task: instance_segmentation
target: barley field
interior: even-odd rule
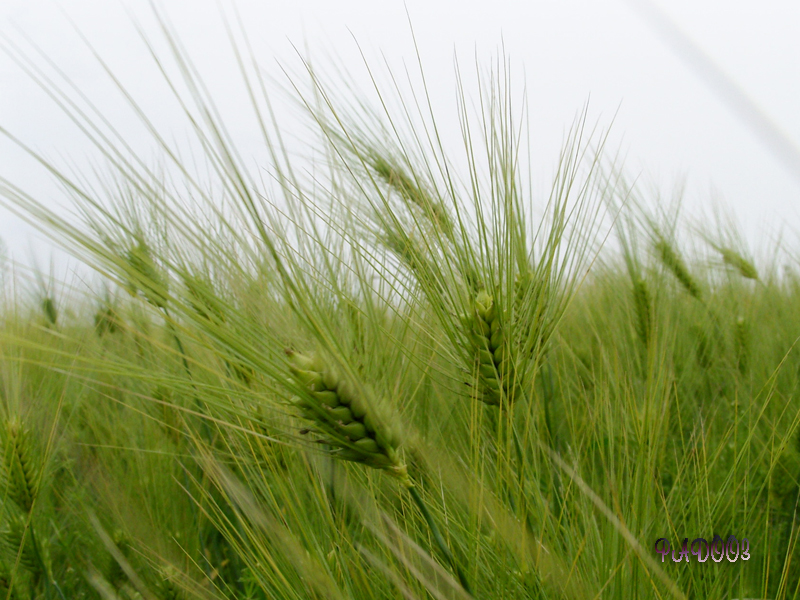
[[[531,179],[524,109],[502,67],[478,68],[479,89],[457,88],[454,105],[462,138],[443,140],[422,88],[404,96],[397,87],[380,87],[374,104],[310,63],[284,89],[308,123],[305,157],[290,151],[270,104],[271,84],[250,68],[246,45],[237,54],[269,163],[255,166],[243,155],[178,43],[166,61],[180,72],[173,89],[185,110],[185,127],[203,153],[189,159],[154,127],[150,153],[137,153],[100,114],[82,108],[80,90],[44,75],[35,59],[19,53],[18,61],[94,144],[100,166],[95,173],[75,173],[15,140],[48,171],[74,209],[68,218],[16,182],[0,181],[1,201],[94,270],[89,279],[7,269],[0,329],[0,594],[7,599],[469,599],[797,598],[800,591],[799,524],[800,478],[800,277],[795,254],[779,244],[758,260],[724,210],[700,222],[683,214],[680,205],[632,180],[585,109],[577,114],[543,197]],[[702,559],[718,535],[725,553]]]

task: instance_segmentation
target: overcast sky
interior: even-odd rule
[[[590,118],[606,126],[614,119],[609,145],[622,150],[628,173],[656,183],[666,196],[685,179],[687,208],[695,212],[717,196],[735,213],[753,247],[763,245],[779,227],[800,232],[800,171],[755,129],[712,84],[696,59],[687,60],[632,0],[462,1],[430,0],[294,0],[290,2],[240,0],[236,3],[259,60],[268,72],[279,74],[278,63],[296,65],[294,45],[308,51],[321,65],[331,53],[357,74],[361,64],[357,42],[369,62],[378,64],[383,56],[395,67],[416,61],[409,22],[410,18],[437,111],[455,111],[453,56],[470,69],[476,60],[487,65],[503,46],[513,65],[515,78],[527,82],[536,173],[552,174],[564,133],[588,99]],[[1,0],[0,33],[17,42],[27,35],[146,153],[151,143],[140,129],[125,127],[131,117],[70,24],[70,18],[159,125],[176,137],[174,105],[163,101],[163,89],[131,20],[139,19],[148,33],[157,36],[146,0]],[[800,1],[658,0],[657,4],[697,46],[749,96],[779,129],[785,145],[800,146]],[[237,122],[243,99],[217,4],[230,7],[229,0],[158,0],[208,83],[241,148],[256,157],[259,151],[245,121]],[[0,125],[49,157],[82,166],[98,159],[54,106],[5,55],[0,53]],[[0,139],[0,174],[49,202],[58,203],[58,193],[15,145]],[[45,247],[28,227],[0,209],[0,236],[15,259],[24,260],[31,247]]]

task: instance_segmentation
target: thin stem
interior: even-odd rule
[[[463,589],[471,596],[474,596],[465,574],[456,561],[450,550],[446,544],[433,518],[415,486],[412,484],[408,486],[409,493],[421,512],[430,529],[435,542],[439,549],[456,573]]]

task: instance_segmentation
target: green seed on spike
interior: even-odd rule
[[[503,339],[502,330],[498,327],[494,332],[493,330],[490,341],[490,346],[493,350],[498,348],[502,345]],[[492,323],[497,322],[496,320]]]
[[[375,424],[374,422],[374,418],[372,414],[366,414],[363,419],[363,422],[366,428],[367,432],[373,434],[376,430]]]
[[[332,369],[328,368],[322,373],[322,379],[326,389],[332,391],[336,391],[340,381],[338,376]]]
[[[337,389],[338,394],[340,403],[349,406],[356,395],[353,385],[349,383],[345,380],[339,382]]]
[[[487,350],[482,347],[479,351],[479,359],[482,364],[491,365],[493,362],[493,355]]]
[[[493,354],[494,363],[499,364],[505,359],[506,353],[504,347],[501,346],[496,348]]]
[[[492,297],[488,293],[484,291],[480,291],[476,296],[475,302],[476,304],[476,308],[480,314],[485,314],[486,312],[492,304]]]
[[[342,423],[344,425],[353,422],[353,416],[349,408],[345,406],[338,406],[338,407],[327,410],[326,413],[334,422]]]
[[[481,316],[486,322],[490,324],[496,321],[496,309],[493,303],[488,306]]]
[[[341,427],[341,429],[348,438],[354,442],[360,440],[365,437],[367,433],[366,428],[362,422],[354,421],[350,423]]]
[[[284,350],[290,359],[290,364],[289,368],[294,372],[297,370],[313,371],[316,364],[316,362],[313,358],[303,354],[295,352],[290,349]]]
[[[324,405],[329,407],[334,408],[340,405],[339,398],[336,392],[330,391],[316,391],[311,394]]]
[[[492,338],[493,337],[500,331],[500,320],[496,318],[490,321]]]
[[[491,327],[486,321],[479,317],[475,319],[473,328],[473,332],[487,339],[491,334]]]
[[[355,396],[351,398],[350,409],[352,413],[354,418],[358,420],[362,420],[367,413],[367,408],[365,402],[361,399]]]
[[[484,378],[489,379],[496,378],[497,374],[493,363],[488,364],[480,364],[479,370],[481,374]]]
[[[311,371],[297,369],[293,369],[292,371],[298,383],[306,387],[311,391],[323,391],[325,388],[321,374]]]

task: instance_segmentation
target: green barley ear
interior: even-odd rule
[[[36,579],[40,578],[44,574],[43,563],[37,553],[35,546],[33,524],[27,529],[25,519],[18,517],[8,518],[3,531],[3,540],[12,557],[19,557],[19,564]]]
[[[365,397],[359,388],[341,376],[318,356],[309,356],[287,349],[286,353],[289,357],[289,366],[294,382],[302,391],[302,395],[295,397],[294,402],[304,418],[312,425],[307,431],[317,434],[319,442],[332,448],[331,455],[336,458],[361,463],[371,467],[384,470],[404,482],[408,481],[407,469],[398,456],[399,437],[389,421],[381,412],[377,403],[373,398]]]
[[[644,346],[647,346],[651,337],[652,321],[652,301],[650,293],[646,283],[642,278],[635,278],[633,285],[633,291],[634,303],[637,316],[637,331]]]
[[[748,279],[757,280],[759,279],[757,271],[754,265],[748,261],[742,256],[733,250],[728,248],[719,248],[724,263],[738,270],[741,276]]]
[[[5,422],[4,441],[4,468],[8,490],[8,497],[26,514],[30,514],[37,495],[37,488],[39,480],[39,469],[34,456],[31,439],[27,430],[17,418],[13,418]]]
[[[141,291],[149,303],[158,308],[165,308],[167,304],[167,292],[168,288],[166,280],[155,264],[150,248],[142,239],[126,253],[126,259],[129,269],[128,290],[133,296]]]
[[[372,168],[389,186],[397,191],[404,200],[420,208],[428,220],[432,222],[448,239],[452,240],[454,229],[453,223],[447,211],[441,202],[434,201],[429,194],[421,189],[413,180],[400,169],[379,156],[373,156],[371,162]]]
[[[482,290],[477,293],[474,300],[472,314],[463,317],[462,321],[473,350],[473,357],[477,360],[482,391],[481,401],[491,405],[499,405],[503,396],[508,396],[513,379],[513,359],[505,339],[504,325],[502,322],[500,312],[492,296]]]
[[[41,304],[42,311],[49,326],[57,326],[58,312],[53,297],[47,296],[42,299]]]
[[[676,249],[666,239],[662,238],[655,243],[655,249],[658,256],[662,263],[673,275],[679,282],[684,289],[693,297],[697,299],[701,299],[701,290],[695,279],[691,275],[685,262]]]

